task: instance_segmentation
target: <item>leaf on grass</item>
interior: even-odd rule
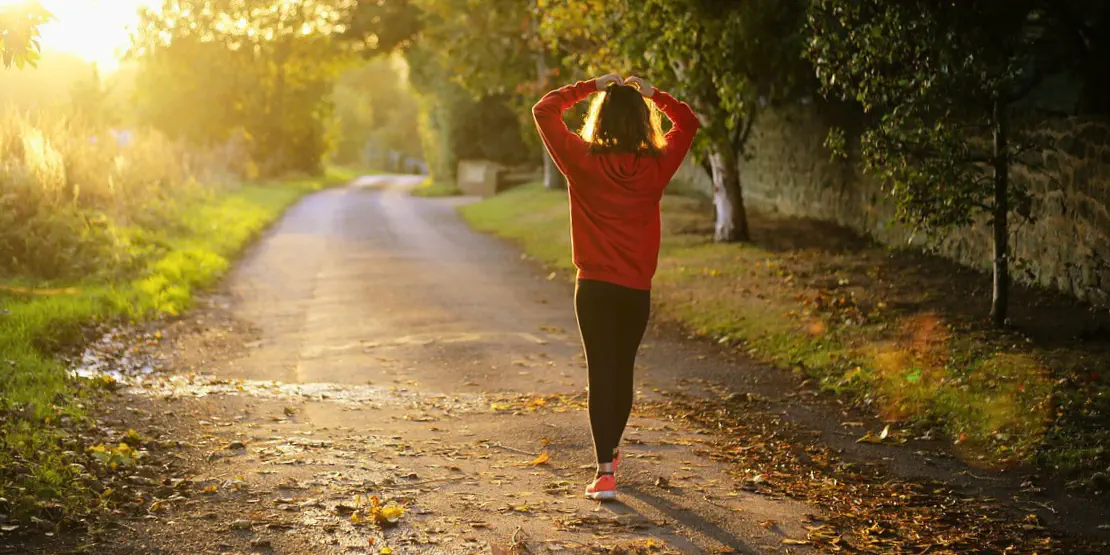
[[[544,451],[535,459],[530,462],[530,466],[538,466],[546,463],[550,460],[550,456],[548,452]]]

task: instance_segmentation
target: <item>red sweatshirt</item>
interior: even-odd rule
[[[673,122],[673,127],[666,135],[666,145],[661,156],[656,157],[622,153],[591,153],[587,142],[568,129],[562,117],[564,111],[597,91],[596,82],[591,80],[566,86],[548,93],[533,108],[533,115],[546,148],[569,183],[570,219],[573,258],[580,279],[598,280],[640,290],[649,290],[657,267],[660,244],[660,201],[665,188],[685,158],[699,125],[690,107],[657,88],[650,98]]]

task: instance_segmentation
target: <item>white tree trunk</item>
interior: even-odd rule
[[[552,190],[557,190],[566,189],[567,185],[565,177],[561,173],[548,152],[545,147],[543,155],[544,157],[544,173],[543,180],[545,189]]]
[[[716,221],[714,238],[715,242],[740,242],[749,240],[749,231],[739,174],[738,157],[732,150],[732,145],[715,145],[709,156],[709,163],[712,175],[714,204],[716,209]]]

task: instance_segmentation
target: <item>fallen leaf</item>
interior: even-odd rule
[[[529,463],[532,466],[536,466],[540,465],[545,464],[549,461],[550,457],[548,452],[544,451],[535,459]]]

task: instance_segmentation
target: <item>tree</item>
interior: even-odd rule
[[[215,146],[242,129],[249,139],[252,154],[266,176],[294,172],[319,173],[324,155],[328,150],[328,126],[332,123],[330,97],[333,81],[351,57],[345,43],[337,39],[352,2],[341,0],[167,0],[159,13],[144,9],[132,54],[143,67],[137,83],[148,121],[171,136],[186,138],[197,145]]]
[[[434,176],[452,175],[459,156],[480,155],[503,161],[516,161],[522,129],[533,151],[545,153],[545,182],[549,188],[564,188],[565,182],[535,138],[526,103],[536,101],[538,76],[552,63],[536,33],[535,2],[520,2],[509,0],[363,0],[352,13],[347,34],[369,57],[399,50],[403,53],[410,69],[410,82],[420,98],[424,152]],[[510,131],[506,124],[507,106],[520,116]],[[470,136],[459,136],[467,132],[476,132]]]
[[[808,54],[827,93],[859,102],[870,118],[860,140],[860,153],[865,170],[881,179],[897,203],[897,217],[917,229],[931,232],[971,224],[985,214],[993,228],[994,247],[991,316],[995,325],[1005,325],[1008,303],[1009,273],[1008,218],[1012,212],[1028,218],[1029,196],[1024,184],[1010,179],[1010,170],[1026,140],[1023,130],[1010,124],[1016,104],[1026,98],[1046,74],[1059,70],[1067,56],[1059,41],[1060,31],[1045,4],[1037,0],[980,0],[974,1],[920,0],[889,2],[882,0],[815,0],[810,8],[809,25],[812,34]],[[843,153],[843,133],[833,133],[831,144]]]
[[[421,129],[425,156],[434,179],[442,179],[455,175],[458,160],[466,158],[482,158],[505,164],[518,164],[530,158],[528,146],[522,140],[519,113],[510,108],[503,95],[475,94],[450,77],[449,69],[443,66],[440,54],[435,51],[435,43],[422,39],[406,50],[405,56],[411,69],[410,81],[422,104]]]
[[[11,5],[0,5],[0,60],[7,69],[14,64],[18,69],[29,65],[33,67],[37,62],[41,53],[40,44],[40,26],[54,19],[53,15],[42,6],[38,0],[29,1]]]
[[[366,146],[371,143],[379,153],[398,152],[414,158],[422,155],[420,139],[417,131],[418,107],[414,96],[405,83],[403,61],[396,56],[375,58],[346,70],[336,82],[333,93],[339,136],[336,158],[344,162],[361,161]]]
[[[439,66],[445,69],[443,76],[457,83],[491,109],[490,99],[501,99],[520,116],[515,126],[529,139],[532,148],[542,153],[544,166],[544,184],[547,189],[565,189],[566,181],[538,139],[529,108],[550,85],[555,62],[538,34],[538,2],[513,0],[413,0],[423,12],[423,24],[420,36],[421,46],[433,54]]]
[[[742,2],[715,2],[708,0],[550,0],[544,13],[543,32],[552,45],[568,52],[574,64],[593,74],[615,71],[641,73],[691,104],[703,125],[695,151],[709,169],[713,181],[716,212],[715,240],[722,242],[743,241],[750,239],[739,169],[747,153],[748,140],[758,111],[768,104],[790,99],[807,83],[805,64],[800,61],[805,10],[801,0],[753,0]]]

